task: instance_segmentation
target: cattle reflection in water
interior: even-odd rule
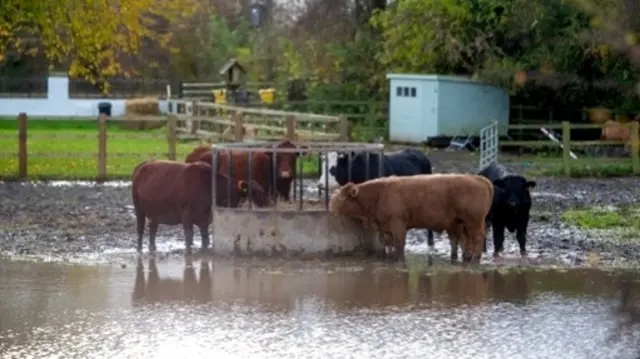
[[[186,256],[182,279],[166,278],[161,278],[154,258],[148,259],[148,275],[145,281],[145,270],[142,259],[138,259],[136,270],[135,282],[132,296],[132,300],[134,304],[158,302],[181,301],[185,301],[194,300],[200,302],[207,302],[211,300],[212,288],[212,282],[210,266],[208,260],[202,259],[200,262],[199,277],[196,277],[195,268],[191,256]]]
[[[202,260],[198,270],[192,263],[191,257],[187,255],[181,279],[162,277],[154,259],[148,259],[146,279],[142,259],[138,263],[132,296],[133,304],[160,302],[189,302],[202,303],[214,301],[219,304],[245,303],[258,310],[288,312],[306,307],[305,301],[312,301],[316,310],[349,311],[356,309],[377,309],[432,305],[443,307],[474,306],[482,305],[492,300],[505,301],[524,306],[531,293],[530,282],[538,276],[529,272],[502,272],[498,270],[485,272],[467,270],[439,271],[431,274],[413,270],[399,270],[393,266],[380,266],[368,263],[361,267],[287,268],[272,268],[268,266],[235,264],[231,262]]]

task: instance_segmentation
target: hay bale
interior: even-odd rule
[[[164,126],[167,120],[164,120],[159,117],[149,117],[143,116],[125,115],[120,122],[120,128],[131,130],[151,130],[160,128]]]
[[[144,118],[147,116],[160,116],[159,102],[157,98],[148,97],[146,98],[134,99],[125,101],[125,114],[121,122],[120,127],[125,129],[136,130],[150,130],[160,128],[166,123],[162,119]]]
[[[149,116],[159,116],[160,114],[159,102],[157,98],[148,97],[146,98],[134,99],[125,101],[125,114]]]

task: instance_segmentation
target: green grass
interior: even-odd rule
[[[54,180],[94,180],[97,175],[97,125],[95,120],[55,119],[36,119],[30,118],[28,124],[28,137],[27,142],[28,156],[27,179]],[[168,148],[166,127],[155,130],[140,131],[121,129],[116,121],[107,124],[107,175],[109,180],[129,179],[135,166],[144,160],[151,158],[168,159]],[[0,121],[0,180],[15,180],[18,173],[18,138],[17,121]],[[185,141],[177,143],[177,160],[183,160],[190,151],[200,143],[196,141]],[[302,158],[303,174],[308,177],[317,174],[317,159]]]
[[[589,229],[622,229],[636,231],[640,230],[640,207],[624,207],[610,210],[602,208],[574,209],[566,211],[563,215],[563,220],[582,228]]]
[[[95,118],[61,118],[51,117],[46,119],[42,118],[30,118],[28,124],[28,179],[60,179],[91,180],[97,177],[97,126]],[[122,129],[116,120],[107,124],[108,137],[107,160],[107,169],[108,179],[129,179],[134,166],[148,158],[168,158],[168,149],[166,128],[154,130],[140,131]],[[630,158],[608,158],[588,159],[582,158],[571,162],[571,177],[619,177],[633,175]],[[15,179],[18,173],[17,155],[18,151],[17,122],[15,117],[0,118],[0,179]],[[500,154],[500,162],[530,163],[524,174],[531,177],[549,176],[558,177],[564,176],[562,158],[557,156],[511,156]],[[303,176],[308,177],[317,176],[317,158],[302,158]],[[198,145],[198,141],[182,141],[177,144],[177,160],[183,160],[190,151]],[[373,139],[376,132],[364,127],[354,128],[355,141],[365,141]],[[41,156],[48,153],[49,157]]]
[[[598,178],[608,178],[634,176],[632,165],[630,158],[580,158],[577,160],[571,160],[570,169],[570,177],[575,178],[583,178],[587,177]],[[561,157],[546,157],[532,156],[534,157],[511,158],[515,162],[530,162],[530,167],[524,170],[523,174],[534,177],[565,177],[563,161]]]

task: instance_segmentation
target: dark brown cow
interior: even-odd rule
[[[196,148],[190,153],[189,153],[185,159],[185,162],[190,163],[200,160],[209,163],[211,163],[211,155],[212,151],[210,147],[208,146],[200,146]]]
[[[494,191],[492,183],[483,176],[458,174],[436,174],[402,177],[394,176],[372,180],[359,184],[348,183],[333,194],[329,205],[331,214],[345,216],[361,220],[365,223],[369,223],[381,231],[384,237],[389,237],[391,241],[384,244],[388,247],[392,245],[396,259],[404,258],[405,237],[408,229],[419,228],[429,228],[437,232],[447,231],[451,242],[451,260],[457,259],[458,244],[463,248],[463,261],[467,262],[473,259],[480,259],[484,243],[485,227],[485,219],[490,210]]]
[[[149,160],[141,163],[134,170],[132,181],[132,195],[137,224],[138,239],[137,244],[138,251],[142,251],[142,243],[146,219],[149,218],[149,251],[156,251],[155,238],[159,224],[174,225],[182,224],[184,229],[187,251],[192,247],[194,233],[193,228],[194,224],[199,227],[202,238],[202,248],[207,248],[210,243],[209,239],[208,226],[212,220],[211,216],[212,196],[211,190],[212,180],[212,166],[203,162],[187,164],[173,161],[155,160]],[[216,206],[237,207],[241,200],[247,196],[248,182],[231,179],[232,186],[228,187],[228,177],[220,173],[216,173]],[[253,193],[250,199],[258,206],[265,206],[269,204],[268,197],[264,191],[257,183],[252,183]]]
[[[296,160],[300,153],[293,152],[285,153],[284,152],[280,153],[276,152],[275,154],[277,166],[276,181],[276,189],[279,195],[283,197],[286,201],[290,201],[291,183],[295,180],[297,167],[296,164]],[[288,140],[285,140],[273,147],[277,148],[297,148],[297,146],[292,142]],[[267,153],[271,156],[275,155],[272,153]]]
[[[291,190],[291,184],[295,178],[297,152],[282,153],[272,152],[251,152],[251,179],[259,183],[264,189],[268,189],[272,195],[278,194],[288,201]],[[249,156],[248,152],[242,151],[219,151],[220,156],[218,162],[218,171],[225,174],[229,174],[229,153],[231,153],[232,170],[230,175],[235,179],[248,181],[249,177]],[[193,150],[186,158],[186,162],[201,161],[212,164],[212,150],[204,145]],[[288,140],[284,140],[273,147],[278,148],[298,148],[295,144]],[[276,158],[276,174],[273,179],[272,168],[273,158]]]

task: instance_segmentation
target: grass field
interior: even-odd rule
[[[30,118],[28,124],[28,179],[94,180],[97,174],[97,125],[95,119],[50,118],[46,119]],[[142,161],[151,158],[168,159],[167,128],[154,130],[140,131],[122,129],[117,121],[107,124],[107,171],[108,179],[129,179],[134,167]],[[627,158],[581,158],[571,162],[571,177],[610,177],[627,176],[632,174],[631,160]],[[18,173],[18,125],[15,118],[0,119],[0,179],[8,180],[15,179]],[[527,163],[524,174],[535,177],[544,176],[563,176],[562,158],[556,156],[511,156],[500,153],[500,161],[506,163],[510,162]],[[192,149],[199,145],[199,141],[179,141],[177,145],[177,160],[183,160]],[[317,157],[302,159],[303,173],[305,177],[317,176],[318,168]],[[473,161],[477,164],[477,155],[466,154],[466,161]]]
[[[94,180],[97,174],[97,125],[94,119],[39,119],[29,118],[27,146],[28,154],[28,175],[29,179]],[[121,129],[118,123],[114,122],[107,125],[107,174],[109,179],[129,179],[134,167],[142,161],[151,158],[168,159],[168,145],[166,128],[148,131],[140,131]],[[18,173],[18,133],[17,120],[0,120],[0,179],[8,180],[15,179]],[[177,159],[182,161],[192,149],[199,145],[199,141],[179,141],[177,145]],[[306,175],[313,175],[318,171],[317,159],[304,159],[303,170]]]

